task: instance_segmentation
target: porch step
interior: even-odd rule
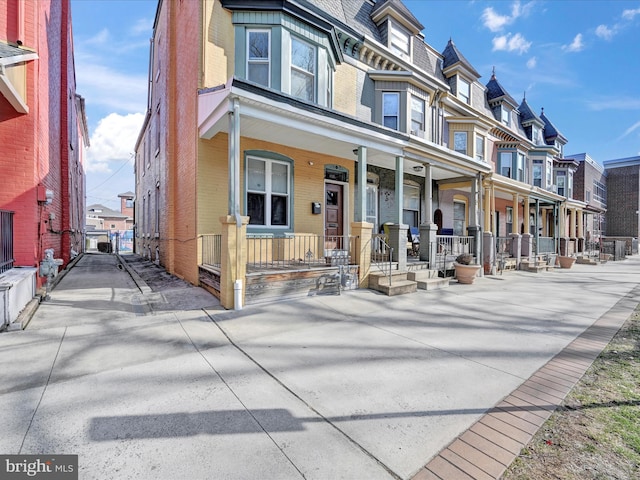
[[[407,279],[415,281],[422,281],[427,279],[438,278],[438,270],[430,270],[424,269],[426,270],[421,270],[411,271],[407,272]]]
[[[391,284],[389,284],[389,275],[382,272],[369,273],[369,288],[383,293],[389,296],[392,296],[416,292],[418,283],[411,280],[407,280],[407,272],[393,271],[391,277]]]
[[[523,259],[521,262],[521,270],[537,273],[547,270],[547,263],[543,261],[532,261]]]
[[[419,271],[409,271],[407,275],[407,279],[417,282],[417,288],[423,290],[434,290],[448,287],[449,285],[450,277],[440,278],[437,270],[421,270]]]
[[[576,263],[579,264],[596,265],[599,263],[590,257],[580,256],[579,255],[576,259]]]

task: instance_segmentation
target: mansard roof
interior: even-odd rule
[[[544,134],[545,140],[548,144],[552,144],[558,138],[563,144],[567,144],[567,139],[557,129],[547,117],[544,113],[544,109],[543,108],[540,117],[544,123]]]
[[[495,102],[500,102],[505,101],[509,104],[514,108],[517,108],[518,104],[513,98],[499,82],[497,79],[494,71],[492,74],[490,81],[486,84],[487,90],[487,99],[490,103]]]
[[[401,0],[378,0],[375,4],[371,12],[371,16],[374,21],[381,19],[384,15],[388,13],[395,18],[402,22],[406,27],[410,27],[414,34],[418,33],[424,29],[424,27],[419,21],[403,3]],[[341,1],[353,4],[353,0],[343,0]]]
[[[542,127],[545,125],[542,119],[536,114],[533,111],[528,104],[524,97],[518,109],[520,113],[520,117],[522,125],[529,123],[535,123]]]
[[[442,67],[443,71],[450,69],[454,69],[455,66],[462,66],[469,74],[474,75],[476,79],[482,77],[474,68],[468,60],[463,56],[454,43],[452,39],[450,39],[445,49],[442,53],[443,59]]]
[[[371,17],[372,13],[374,7],[368,2],[359,2],[351,0],[299,0],[301,4],[308,4],[313,6],[361,34],[370,36],[376,40],[382,43],[382,36],[377,26]]]

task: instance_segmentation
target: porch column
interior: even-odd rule
[[[569,237],[573,240],[576,236],[576,210],[577,209],[574,208],[570,209],[570,224]]]
[[[491,231],[483,231],[482,256],[482,260],[483,270],[485,275],[493,275],[496,273],[495,262],[496,247],[495,244],[495,237]]]
[[[584,252],[584,212],[580,209],[577,213],[577,243],[576,248],[577,252]]]
[[[485,187],[484,208],[484,231],[487,232],[491,231],[491,220],[492,216],[491,209],[491,192],[490,187]]]
[[[355,239],[354,245],[356,250],[351,253],[351,257],[359,267],[359,288],[368,288],[369,275],[371,268],[371,244],[373,224],[362,221],[351,222],[351,232]]]
[[[238,98],[232,99],[232,111],[229,112],[228,158],[228,215],[234,215],[239,214],[240,210],[240,125],[239,102]]]
[[[533,253],[533,246],[532,235],[530,234],[530,230],[529,221],[530,215],[529,210],[530,208],[529,197],[524,195],[523,200],[523,220],[524,232],[521,239],[521,257],[530,257]]]
[[[402,224],[403,202],[403,185],[404,173],[403,162],[404,158],[401,156],[396,156],[395,163],[396,170],[395,181],[395,199],[394,224],[389,226],[390,245],[393,249],[393,256],[392,260],[398,262],[398,270],[406,270],[407,258],[408,225]]]
[[[547,234],[549,233],[548,226],[547,218],[548,214],[548,210],[546,208],[542,208],[541,210],[542,224],[542,236],[546,237],[550,236]]]
[[[498,234],[497,229],[496,206],[495,201],[495,185],[492,185],[491,192],[491,214],[492,218],[491,227],[491,231],[493,234],[496,238]]]
[[[468,227],[468,235],[473,238],[474,246],[473,254],[479,263],[482,252],[481,248],[482,244],[482,238],[480,234],[481,230],[478,219],[479,219],[478,210],[478,184],[480,180],[479,175],[472,178],[471,183],[470,206],[470,223]]]
[[[239,279],[242,283],[242,304],[244,304],[245,293],[246,289],[246,271],[247,257],[246,234],[246,227],[249,222],[249,217],[245,216],[239,217],[240,221],[240,226],[237,221],[239,218],[234,215],[228,215],[219,218],[222,225],[221,256],[220,279],[220,302],[223,307],[227,309],[232,309],[241,308],[242,305],[235,305],[234,298],[234,282]]]
[[[359,146],[357,150],[358,161],[357,176],[357,181],[358,187],[356,191],[354,219],[355,222],[364,222],[366,217],[366,198],[367,176],[367,148],[363,146]]]
[[[513,208],[512,229],[511,234],[519,234],[519,208],[519,196],[517,193],[512,195],[513,197]]]
[[[433,269],[436,252],[436,243],[437,225],[433,223],[433,209],[432,166],[429,164],[425,164],[425,181],[424,192],[426,217],[419,227],[420,238],[419,257],[421,261],[430,261],[429,269]]]

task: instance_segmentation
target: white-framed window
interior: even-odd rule
[[[291,202],[290,194],[291,176],[291,168],[289,162],[253,157],[248,157],[246,170],[247,200],[247,214],[250,218],[249,225],[260,225],[270,227],[290,227]]]
[[[506,230],[506,234],[509,235],[513,230],[513,207],[508,207],[507,205],[506,210],[506,218],[505,222]]]
[[[403,223],[408,225],[411,227],[417,227],[419,224],[420,198],[420,190],[419,186],[405,183],[403,186]]]
[[[454,132],[454,150],[459,153],[467,155],[467,132]]]
[[[511,178],[513,156],[511,152],[501,152],[499,158],[499,171],[500,175]]]
[[[573,173],[569,171],[567,177],[568,177],[567,184],[567,197],[569,198],[573,198]]]
[[[465,236],[466,214],[466,204],[463,202],[454,200],[453,208],[453,235]]]
[[[316,58],[317,54],[315,46],[297,37],[291,36],[291,95],[298,98],[311,102],[315,102],[316,80]]]
[[[457,97],[467,104],[470,104],[471,98],[470,100],[471,95],[470,90],[470,83],[458,76],[457,79]]]
[[[393,22],[390,22],[390,48],[392,52],[406,59],[410,59],[410,37],[409,33]]]
[[[541,143],[541,129],[534,125],[532,127],[532,140],[536,145],[540,145]]]
[[[333,76],[333,71],[330,65],[327,64],[326,68],[326,72],[325,87],[326,85],[325,94],[325,105],[328,107],[332,107]]]
[[[247,30],[247,51],[246,55],[247,63],[247,79],[256,83],[269,87],[270,85],[270,47],[271,41],[270,34],[270,30]]]
[[[425,130],[425,101],[417,96],[411,95],[411,134],[418,135]]]
[[[606,197],[607,195],[606,186],[602,183],[594,179],[593,182],[593,196],[594,200],[599,202],[602,206],[606,206]]]
[[[552,162],[549,158],[546,162],[546,189],[550,189],[552,185],[552,179],[553,175]]]
[[[373,232],[378,232],[378,191],[379,177],[375,174],[368,172],[367,175],[366,198],[366,210],[365,221],[372,223],[374,226]]]
[[[503,105],[501,105],[501,119],[502,123],[508,126],[510,125],[510,110]]]
[[[564,171],[558,171],[556,174],[556,178],[557,192],[559,195],[564,196],[566,195],[566,172]]]
[[[517,163],[516,180],[523,182],[525,181],[525,155],[521,153],[518,153],[517,158]]]
[[[542,177],[543,179],[542,171],[543,169],[542,160],[533,160],[532,174],[533,178],[533,185],[537,187],[542,187]]]
[[[399,130],[400,97],[399,92],[383,92],[383,125],[394,130]]]
[[[475,156],[476,160],[480,161],[484,161],[485,142],[485,138],[483,136],[477,135],[476,134]]]

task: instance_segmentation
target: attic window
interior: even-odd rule
[[[470,104],[470,83],[463,79],[458,76],[457,89],[457,95],[461,100],[467,104]]]
[[[398,55],[403,58],[408,59],[410,58],[410,36],[408,33],[392,22],[390,22],[390,32],[389,36],[390,42],[390,48],[392,52]]]
[[[501,119],[502,123],[508,126],[510,125],[510,110],[508,110],[503,104],[501,107]]]

